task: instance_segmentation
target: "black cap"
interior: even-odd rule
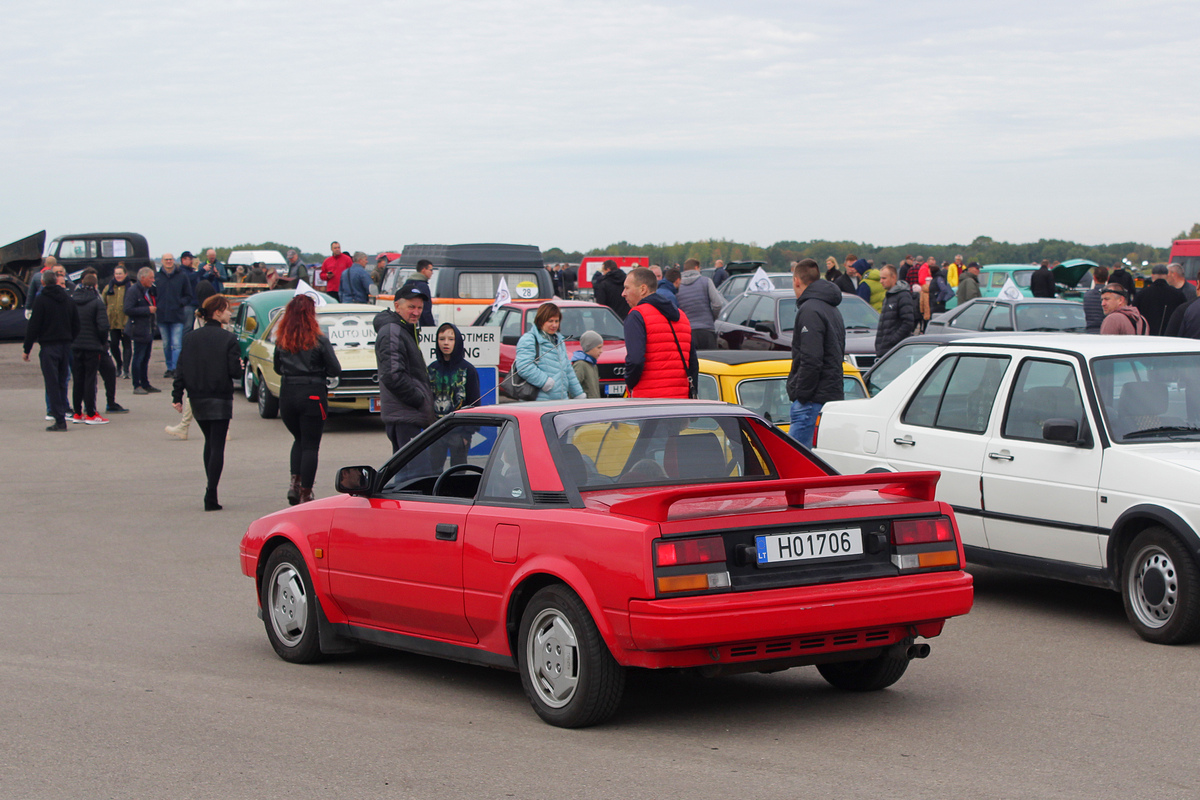
[[[395,297],[396,300],[400,299],[409,300],[417,298],[421,298],[428,303],[430,299],[426,293],[418,290],[413,285],[405,285]]]
[[[181,253],[180,258],[181,260],[185,258],[195,258],[191,251],[186,250]]]

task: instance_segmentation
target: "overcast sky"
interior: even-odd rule
[[[417,242],[501,241],[580,250],[616,242],[670,242],[712,237],[769,244],[779,240],[844,239],[880,244],[969,242],[980,234],[1014,242],[1059,237],[1089,243],[1140,241],[1161,246],[1200,218],[1200,2],[1000,2],[602,1],[355,2],[44,0],[5,8],[0,74],[0,245],[45,228],[49,236],[97,230],[133,230],[147,235],[154,253],[274,239],[325,252],[334,237],[348,249],[375,251]]]

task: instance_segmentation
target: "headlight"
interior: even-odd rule
[[[336,389],[340,384],[340,377],[328,377],[326,380],[327,389]]]

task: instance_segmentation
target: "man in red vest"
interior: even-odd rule
[[[690,324],[685,314],[664,297],[656,292],[658,281],[653,272],[642,266],[630,271],[625,280],[622,295],[631,308],[624,324],[626,353],[625,378],[630,396],[634,398],[687,398],[696,396],[694,389],[698,379],[698,357],[692,341]]]

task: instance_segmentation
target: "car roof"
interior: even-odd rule
[[[996,297],[981,297],[979,298],[974,298],[968,303],[981,303],[992,304],[1000,302],[1020,304],[1064,304],[1064,303],[1081,306],[1079,302],[1063,298],[1025,297],[1015,299]]]
[[[790,362],[790,355],[784,352],[776,351],[719,350],[706,350],[697,352],[700,359],[728,365],[737,365],[765,361],[785,360]]]
[[[1177,337],[1131,336],[1114,336],[1090,334],[1047,332],[1035,333],[1007,334],[1002,336],[965,337],[949,344],[956,347],[995,347],[1027,349],[1048,349],[1077,354],[1090,358],[1109,356],[1169,353],[1200,353],[1200,341]]]
[[[560,308],[592,307],[609,308],[609,307],[599,303],[587,301],[573,300],[563,300],[557,299],[547,300],[514,301],[502,304],[501,308],[514,308],[524,310],[535,309],[548,302],[552,302]]]
[[[357,313],[368,313],[372,312],[379,313],[387,308],[375,305],[359,303],[328,303],[324,305],[316,307],[316,314]]]
[[[1001,270],[1008,271],[1016,269],[1030,269],[1035,270],[1041,267],[1037,264],[1026,263],[1022,264],[990,264],[979,267],[981,271],[997,271]]]
[[[641,409],[651,410],[658,416],[664,411],[674,410],[681,416],[695,415],[699,412],[731,416],[755,416],[744,409],[721,401],[668,399],[620,399],[561,400],[504,403],[499,405],[481,406],[456,411],[455,415],[493,415],[500,413],[522,419],[537,420],[547,413],[604,411],[606,420],[635,419],[643,413]]]

